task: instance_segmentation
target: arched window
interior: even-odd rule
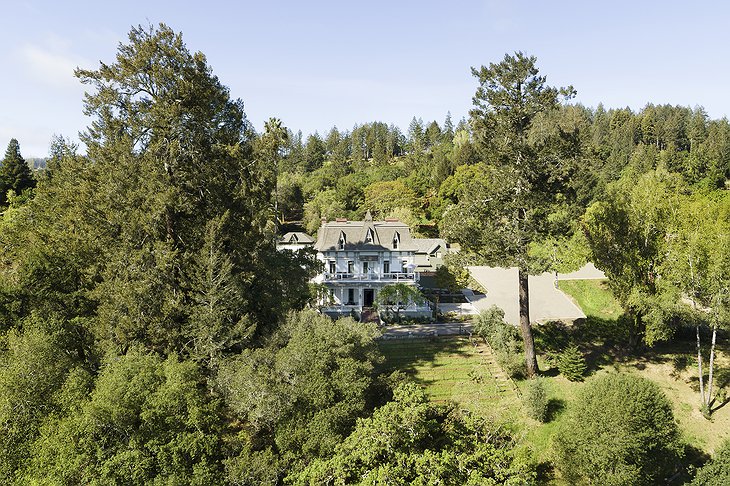
[[[398,249],[399,247],[400,240],[400,236],[398,232],[395,232],[392,243],[393,249]]]

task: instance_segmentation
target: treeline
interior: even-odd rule
[[[361,218],[368,209],[382,217],[392,215],[401,217],[415,228],[438,224],[446,205],[455,201],[455,189],[463,179],[469,177],[469,167],[482,160],[467,121],[461,120],[455,127],[448,115],[444,122],[425,122],[414,118],[405,135],[396,127],[378,121],[357,126],[351,131],[340,131],[334,126],[324,138],[315,133],[304,139],[300,133],[290,133],[282,147],[279,180],[280,216],[283,221],[303,221],[308,231],[315,232],[321,217],[340,217]],[[648,105],[641,110],[592,108],[567,104],[545,115],[538,123],[546,127],[556,127],[571,136],[578,167],[574,176],[579,198],[584,207],[601,197],[608,183],[618,180],[625,170],[643,173],[661,166],[681,176],[692,187],[723,188],[730,175],[730,125],[726,119],[712,120],[703,109],[664,105]]]

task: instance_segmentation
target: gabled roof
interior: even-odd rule
[[[288,232],[281,237],[279,241],[280,244],[311,244],[316,241],[309,235],[303,232]]]
[[[325,223],[319,228],[317,241],[314,248],[320,251],[338,250],[338,244],[341,234],[345,234],[345,251],[372,251],[393,250],[392,242],[397,232],[399,236],[399,243],[397,251],[416,251],[416,247],[410,233],[410,228],[405,223],[393,220],[383,221],[374,221],[366,216],[365,221],[345,221],[341,220]],[[372,230],[373,238],[372,243],[366,243],[367,232]]]
[[[431,255],[437,252],[440,246],[442,252],[446,254],[447,246],[446,241],[442,239],[438,238],[414,238],[413,240],[416,247],[416,253],[424,253],[428,255]]]

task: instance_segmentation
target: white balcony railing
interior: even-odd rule
[[[340,272],[332,273],[326,272],[324,275],[324,281],[338,281],[342,280],[357,281],[389,281],[415,280],[415,273],[396,272],[386,273],[378,273],[374,272],[362,273],[354,273]]]

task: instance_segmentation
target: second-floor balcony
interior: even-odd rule
[[[338,272],[334,273],[324,272],[324,281],[386,281],[388,282],[408,280],[413,281],[415,278],[415,273],[398,272],[380,273],[376,272],[358,273]]]

